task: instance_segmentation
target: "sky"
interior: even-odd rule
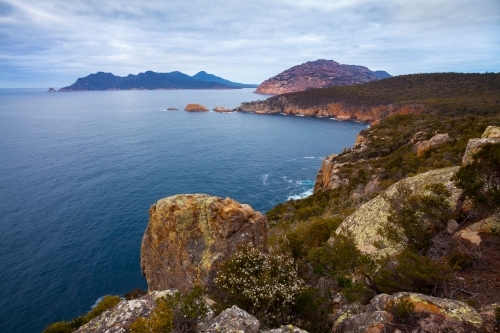
[[[0,88],[53,87],[57,89],[72,84],[77,78],[101,71],[123,76],[148,71],[164,72],[179,71],[191,75],[203,70],[232,81],[257,84],[295,65],[319,59],[334,60],[342,64],[363,65],[372,70],[385,70],[393,75],[432,72],[500,72],[500,0],[248,0],[166,0],[162,1],[64,0],[0,0]]]

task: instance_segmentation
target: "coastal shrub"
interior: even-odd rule
[[[125,294],[125,299],[128,300],[136,299],[143,296],[147,294],[148,293],[144,290],[137,288]]]
[[[383,226],[378,229],[379,233],[391,242],[395,244],[401,244],[419,253],[424,254],[429,249],[433,235],[432,226],[424,221],[445,221],[452,217],[452,211],[447,202],[451,194],[442,183],[434,183],[424,186],[427,193],[418,195],[413,193],[405,184],[401,183],[397,185],[395,196],[384,196],[390,206],[387,222]]]
[[[311,287],[306,287],[297,297],[296,302],[293,308],[293,316],[297,324],[304,330],[308,332],[330,332],[333,324],[329,316],[332,309],[332,305],[327,296],[321,294],[318,289]]]
[[[169,307],[167,299],[163,298],[156,299],[156,306],[148,318],[139,317],[130,327],[130,333],[167,333],[172,331],[173,327],[173,313],[170,307]]]
[[[85,317],[85,323],[89,322],[90,321],[101,314],[117,305],[121,300],[122,299],[118,296],[112,295],[106,295],[90,312],[89,311]]]
[[[357,247],[353,237],[349,234],[340,233],[340,234],[334,236],[332,244],[326,244],[322,247],[318,247],[310,251],[309,256],[310,261],[313,266],[314,272],[320,275],[328,275],[341,280],[343,277],[351,275],[358,272],[361,267],[365,269],[370,266],[371,266],[372,262],[370,258],[362,253]]]
[[[44,333],[70,333],[74,330],[68,322],[64,321],[59,321],[61,322],[56,322],[47,327],[43,332]]]
[[[306,288],[304,281],[297,275],[297,267],[292,258],[285,255],[269,254],[263,253],[258,249],[250,247],[241,247],[228,259],[223,263],[217,276],[214,280],[221,293],[217,296],[229,304],[233,304],[253,314],[267,325],[276,326],[287,324],[292,321],[293,309],[298,297]]]
[[[198,323],[207,316],[209,309],[204,296],[205,292],[201,286],[194,286],[191,290],[183,292],[178,291],[171,295],[164,296],[169,308],[172,309],[173,317],[173,327],[175,332],[182,333],[187,333],[196,332],[196,328]]]
[[[463,190],[465,195],[471,199],[476,204],[481,207],[490,208],[500,205],[500,144],[487,144],[475,155],[472,163],[468,165],[461,167],[452,179],[457,187]]]
[[[329,239],[332,233],[342,221],[341,219],[337,217],[331,218],[312,218],[307,221],[299,223],[285,231],[278,241],[281,251],[288,253],[295,259],[305,258],[311,249],[322,245]]]
[[[389,304],[390,313],[398,319],[404,319],[408,317],[414,312],[415,308],[415,304],[408,300],[404,299],[400,299],[395,301],[391,301]]]
[[[401,291],[405,291],[416,292],[426,294],[431,294],[436,288],[444,283],[447,279],[452,270],[447,264],[435,262],[428,256],[422,256],[415,252],[409,249],[405,249],[396,258],[385,258],[379,263],[380,267],[379,271],[373,276],[373,281],[377,289],[381,292],[390,294]]]

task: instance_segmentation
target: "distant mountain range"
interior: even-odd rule
[[[346,65],[330,60],[319,59],[319,60],[307,62],[293,67],[261,83],[256,90],[256,93],[267,94],[279,94],[302,91],[311,89],[350,85],[368,82],[393,77],[385,71],[370,71],[367,67],[355,65]]]
[[[233,82],[211,74],[202,71],[192,76],[190,76],[178,71],[167,73],[159,73],[151,71],[147,71],[144,73],[140,73],[136,75],[130,74],[125,77],[116,76],[111,73],[99,72],[95,74],[91,74],[83,78],[79,78],[72,85],[59,89],[60,92],[88,91],[109,90],[155,90],[194,89],[230,89],[253,88],[257,87],[257,84],[245,84]]]

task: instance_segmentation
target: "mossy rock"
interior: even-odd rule
[[[373,199],[364,204],[342,222],[335,232],[338,234],[351,232],[359,249],[367,253],[374,253],[378,256],[396,254],[401,247],[401,244],[392,244],[386,239],[378,233],[379,228],[385,224],[389,215],[390,207],[389,200],[397,199],[396,197],[398,193],[397,189],[400,184],[404,184],[408,188],[415,194],[420,195],[426,193],[425,186],[432,183],[443,183],[447,189],[451,194],[447,201],[452,210],[459,211],[459,201],[462,191],[455,187],[450,179],[460,167],[451,167],[449,168],[437,169],[405,179],[393,185]],[[381,249],[377,246],[382,243],[388,247]]]

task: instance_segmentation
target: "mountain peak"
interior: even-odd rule
[[[320,59],[314,61],[310,61],[302,64],[294,66],[271,78],[265,81],[257,88],[256,92],[264,94],[278,94],[301,91],[317,88],[322,88],[334,86],[349,85],[373,81],[392,76],[384,71],[380,71],[374,72],[363,66],[355,65],[345,65],[332,60]]]

